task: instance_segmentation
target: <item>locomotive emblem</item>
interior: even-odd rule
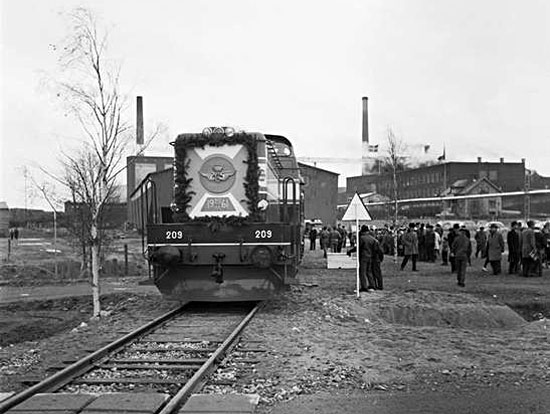
[[[204,162],[199,171],[200,182],[207,191],[218,194],[220,193],[224,193],[230,190],[234,184],[236,179],[236,171],[229,159],[218,155],[215,155],[207,158]]]
[[[220,182],[225,181],[231,177],[237,172],[235,171],[230,172],[224,171],[223,165],[214,165],[211,172],[207,174],[200,172],[201,175],[210,181]]]

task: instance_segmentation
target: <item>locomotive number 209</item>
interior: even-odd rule
[[[255,230],[255,238],[258,239],[268,239],[272,238],[273,234],[272,235],[272,230]]]
[[[169,240],[178,240],[183,238],[183,232],[181,231],[166,231],[166,239]]]

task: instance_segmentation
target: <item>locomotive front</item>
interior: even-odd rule
[[[154,282],[162,294],[169,299],[184,301],[233,301],[266,299],[294,281],[302,251],[302,210],[299,169],[290,142],[282,136],[237,132],[229,128],[208,128],[201,134],[180,134],[173,144],[175,150],[174,167],[174,201],[171,206],[171,217],[162,222],[147,225],[148,258],[153,269]]]

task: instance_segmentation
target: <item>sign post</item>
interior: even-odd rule
[[[349,204],[343,217],[342,216],[342,221],[350,221],[355,220],[356,226],[356,297],[359,298],[360,296],[360,262],[359,239],[359,220],[368,221],[373,220],[365,205],[357,192],[356,192]]]

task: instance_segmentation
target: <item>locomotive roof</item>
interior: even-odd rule
[[[284,171],[284,174],[291,177],[296,178],[300,177],[299,167],[290,141],[285,136],[265,134],[268,146],[268,149],[272,149],[267,151],[270,157],[275,163],[277,167]],[[285,146],[290,150],[290,154],[279,154],[279,152],[275,150],[275,144],[281,144]]]

